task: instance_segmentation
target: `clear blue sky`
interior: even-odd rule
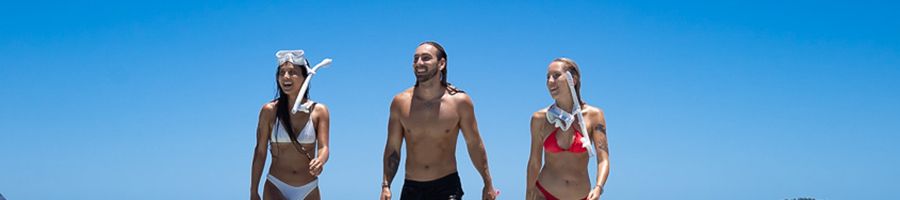
[[[325,199],[374,199],[378,195],[390,97],[413,84],[412,55],[417,44],[428,39],[441,42],[449,54],[449,80],[470,93],[476,104],[476,112],[496,186],[503,190],[502,199],[523,199],[530,113],[552,102],[543,82],[547,63],[559,55],[575,59],[584,72],[583,95],[587,102],[606,110],[613,167],[603,199],[779,199],[803,197],[822,199],[900,199],[895,183],[900,177],[900,63],[900,6],[894,1],[759,1],[597,2],[593,1],[471,2],[373,2],[217,1],[74,2],[18,1],[0,5],[0,193],[10,200],[47,199],[247,199],[257,116],[261,105],[274,97],[275,50],[304,48],[313,62],[329,56],[336,62],[313,80],[311,97],[330,106],[332,119],[332,156],[319,183]],[[459,166],[467,199],[476,199],[482,186],[460,141]],[[402,175],[393,184],[402,185]]]

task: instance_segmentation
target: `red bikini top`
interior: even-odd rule
[[[569,149],[564,149],[559,146],[556,137],[556,133],[561,129],[557,128],[547,137],[544,143],[544,150],[552,153],[556,153],[564,151],[568,151],[574,153],[585,153],[588,149],[584,147],[581,140],[583,136],[580,132],[576,129],[573,136],[574,138],[572,143]]]

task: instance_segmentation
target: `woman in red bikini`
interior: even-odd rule
[[[605,120],[603,112],[599,108],[586,104],[581,98],[580,91],[581,85],[579,68],[573,60],[566,58],[557,58],[550,63],[546,79],[550,94],[555,101],[552,105],[534,113],[531,120],[531,148],[527,171],[526,195],[527,199],[567,200],[576,199],[587,199],[592,200],[599,199],[603,192],[603,188],[609,173],[608,147],[607,146]],[[592,184],[587,170],[591,155],[596,155],[597,171],[596,183]]]

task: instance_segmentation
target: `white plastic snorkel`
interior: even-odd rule
[[[574,103],[573,108],[573,113],[578,120],[579,127],[584,136],[581,138],[583,147],[589,150],[590,155],[595,155],[595,152],[593,144],[591,141],[589,133],[586,128],[585,120],[584,120],[581,108],[581,103],[574,86],[574,81],[571,73],[567,71],[567,75],[566,79]]]
[[[577,118],[578,124],[579,124],[577,129],[585,135],[581,138],[582,146],[583,147],[589,150],[590,155],[595,155],[595,152],[585,125],[581,108],[580,100],[577,96],[577,92],[574,87],[574,81],[572,78],[571,73],[567,72],[567,83],[572,94],[573,104],[574,102],[572,114],[566,111],[554,104],[548,107],[546,117],[549,123],[565,131],[572,127]]]
[[[304,56],[304,50],[280,50],[275,53],[279,63],[290,62],[295,65],[302,65],[306,67],[307,71],[307,76],[303,84],[302,84],[300,92],[294,103],[294,105],[291,111],[292,114],[298,111],[309,113],[309,107],[305,106],[302,106],[301,102],[303,98],[307,91],[308,86],[312,77],[316,72],[319,68],[330,65],[333,59],[327,58],[323,60],[312,68],[311,69]]]
[[[298,111],[302,111],[306,113],[310,113],[309,107],[305,106],[301,106],[302,97],[306,94],[309,83],[313,76],[319,68],[327,66],[332,63],[332,59],[326,58],[312,68],[307,67],[308,75],[305,80],[298,95],[298,98],[296,98],[294,105],[291,111],[292,113],[296,113]]]

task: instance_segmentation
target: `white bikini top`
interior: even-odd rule
[[[303,144],[312,144],[316,142],[316,132],[315,127],[312,122],[312,114],[310,113],[309,119],[305,126],[302,128],[297,138],[297,142]],[[270,142],[287,143],[291,143],[290,138],[283,123],[280,119],[276,119],[275,126],[271,134],[270,138]],[[303,106],[310,107],[314,105],[311,101],[307,101]]]

